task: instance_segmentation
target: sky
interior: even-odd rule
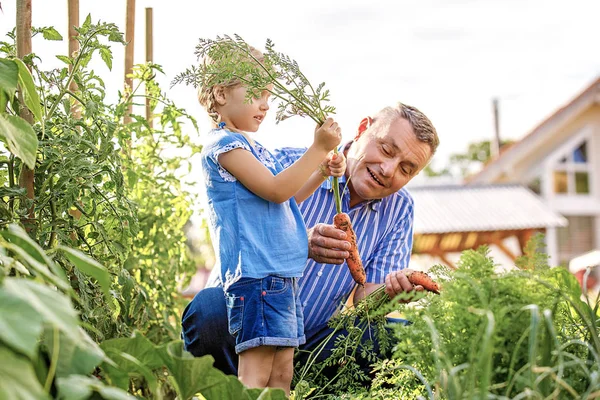
[[[163,66],[165,75],[158,78],[171,98],[199,120],[202,133],[208,129],[208,121],[191,87],[180,86],[170,89],[169,83],[175,75],[196,62],[194,50],[199,38],[213,38],[217,35],[237,33],[255,47],[262,48],[268,37],[275,42],[275,49],[295,59],[312,83],[324,82],[331,93],[331,103],[338,109],[334,118],[341,124],[344,140],[350,140],[362,118],[398,101],[415,106],[425,113],[437,128],[441,143],[433,162],[434,167],[445,166],[450,154],[464,151],[470,142],[490,139],[494,133],[492,99],[497,96],[500,106],[500,134],[503,139],[520,139],[545,118],[576,95],[600,75],[600,0],[461,0],[376,0],[230,1],[136,0],[135,63],[145,62],[145,7],[154,8],[154,62]],[[33,47],[47,69],[63,65],[53,55],[67,53],[67,0],[33,0],[33,26],[53,26],[66,38],[60,43],[34,38]],[[309,145],[313,136],[314,122],[296,117],[276,125],[274,107],[255,138],[268,147]],[[125,0],[80,0],[81,23],[89,13],[94,21],[113,22],[125,31]],[[109,100],[114,101],[123,81],[124,49],[115,43],[112,72],[100,63],[92,67],[106,81]],[[0,0],[0,40],[7,40],[4,34],[15,26],[15,0]]]

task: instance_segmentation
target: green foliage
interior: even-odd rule
[[[510,397],[534,392],[543,397],[550,395],[569,398],[579,398],[600,388],[597,377],[600,348],[592,336],[597,335],[598,318],[590,315],[590,308],[579,299],[581,292],[574,277],[562,268],[549,269],[535,253],[530,253],[520,260],[532,270],[495,273],[493,260],[488,257],[486,247],[475,251],[464,251],[457,271],[452,272],[438,268],[439,275],[448,274],[451,278],[444,282],[441,296],[429,297],[416,307],[406,307],[404,314],[414,324],[396,327],[397,344],[395,358],[399,364],[412,366],[425,377],[429,385],[438,387],[438,396],[451,399],[468,398]],[[408,374],[402,379],[395,373],[394,384],[414,390],[424,386]],[[535,249],[539,242],[539,238],[530,243],[529,249]]]
[[[462,253],[457,271],[435,265],[430,272],[442,285],[441,295],[422,295],[405,304],[396,300],[407,300],[407,294],[390,302],[378,290],[357,306],[336,318],[332,327],[348,329],[349,335],[341,337],[331,357],[321,363],[310,362],[319,355],[320,347],[314,350],[306,364],[298,366],[295,398],[376,399],[400,398],[404,399],[545,398],[586,399],[600,390],[600,313],[600,300],[581,299],[582,292],[577,280],[564,268],[548,268],[547,255],[542,252],[543,238],[537,235],[528,243],[525,254],[516,262],[523,268],[499,273],[486,247]],[[348,367],[369,343],[360,343],[368,325],[377,326],[382,347],[395,346],[392,358],[383,357],[384,352],[365,353],[372,366],[370,376],[355,372],[356,366]],[[382,331],[380,318],[392,310],[400,311],[410,325],[392,324]],[[343,372],[330,381],[322,376],[323,366],[335,366]]]
[[[324,82],[314,87],[301,71],[297,62],[286,55],[274,50],[274,43],[268,38],[265,47],[266,51],[262,60],[258,58],[249,45],[237,34],[232,37],[225,36],[214,39],[200,39],[195,53],[199,59],[205,59],[201,66],[193,66],[175,77],[172,84],[183,83],[197,87],[211,87],[215,85],[227,85],[237,82],[241,82],[247,87],[249,101],[252,97],[260,97],[260,93],[264,90],[268,90],[278,101],[278,110],[276,116],[278,122],[295,115],[308,116],[319,124],[323,123],[328,115],[335,113],[335,107],[326,104],[329,100],[329,91],[324,89]]]

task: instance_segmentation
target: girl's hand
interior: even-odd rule
[[[315,130],[314,140],[314,144],[318,148],[328,151],[330,151],[340,144],[342,136],[341,135],[341,129],[335,121],[331,118],[327,118],[321,126],[317,126]]]
[[[344,155],[340,152],[341,153],[330,153],[328,156],[319,167],[321,174],[326,180],[329,176],[338,177],[338,178],[344,175],[346,167],[346,160]]]

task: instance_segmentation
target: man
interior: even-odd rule
[[[309,257],[303,277],[299,280],[300,296],[304,310],[305,333],[307,341],[300,349],[310,351],[332,331],[327,324],[332,315],[352,296],[351,300],[354,304],[385,283],[385,292],[392,298],[400,293],[415,290],[423,290],[421,286],[413,287],[402,270],[408,266],[412,245],[414,211],[413,200],[403,187],[427,165],[437,148],[439,141],[436,131],[429,119],[416,108],[399,103],[394,107],[386,107],[374,116],[363,119],[353,140],[344,147],[343,151],[347,159],[346,175],[339,179],[340,193],[348,185],[342,196],[342,211],[349,214],[357,236],[358,248],[366,271],[367,281],[364,288],[353,292],[355,284],[347,268],[338,266],[349,256],[345,233],[331,225],[336,211],[330,181],[326,181],[313,195],[299,205],[308,229]],[[196,356],[211,354],[215,359],[215,367],[228,374],[237,374],[237,356],[234,350],[235,340],[227,331],[227,317],[223,290],[219,287],[209,287],[198,293],[183,313],[182,323],[185,348]],[[299,158],[305,149],[284,148],[275,154],[285,168]]]

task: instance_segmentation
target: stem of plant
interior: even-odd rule
[[[47,393],[50,393],[52,382],[54,378],[56,371],[58,361],[60,341],[59,343],[59,331],[56,325],[53,325],[53,349],[51,362],[47,377],[45,383],[44,388]]]

